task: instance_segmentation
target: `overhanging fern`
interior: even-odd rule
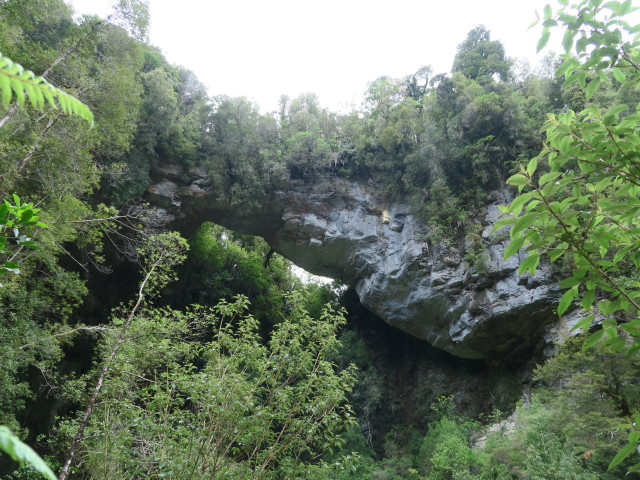
[[[39,110],[43,110],[47,103],[54,108],[61,108],[64,113],[77,115],[93,124],[93,115],[88,106],[77,99],[56,87],[43,78],[24,68],[0,53],[0,100],[4,106],[8,107],[14,95],[19,105],[24,105],[27,97],[32,105]]]

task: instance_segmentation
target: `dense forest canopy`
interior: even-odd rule
[[[88,16],[73,20],[71,8],[61,0],[1,0],[0,5],[0,200],[0,279],[0,423],[36,447],[62,479],[75,478],[425,479],[622,478],[633,464],[640,433],[630,424],[639,411],[636,296],[638,259],[623,263],[624,255],[636,248],[637,191],[624,183],[636,178],[638,43],[602,33],[598,12],[617,17],[631,11],[631,4],[590,0],[556,14],[545,8],[540,49],[548,39],[548,29],[559,24],[566,29],[563,58],[550,55],[540,72],[516,71],[502,44],[480,25],[461,40],[450,73],[435,73],[428,65],[401,78],[372,79],[360,109],[343,115],[323,108],[314,94],[281,98],[278,112],[265,114],[246,98],[210,97],[191,71],[169,64],[159,50],[144,41],[149,19],[145,1],[122,0],[107,19]],[[544,198],[522,197],[504,211],[513,215],[511,254],[531,244],[523,270],[535,270],[540,254],[569,251],[558,272],[569,277],[559,313],[576,297],[588,311],[595,302],[609,316],[589,343],[610,336],[609,349],[581,351],[578,342],[568,342],[560,353],[535,370],[529,394],[508,420],[499,410],[459,400],[464,396],[448,381],[424,384],[401,400],[392,390],[379,339],[356,322],[362,316],[349,292],[301,283],[262,239],[241,235],[206,222],[186,241],[140,198],[160,168],[170,164],[205,172],[219,200],[251,209],[277,191],[327,191],[337,179],[366,185],[387,201],[406,201],[426,226],[429,241],[463,245],[476,269],[482,268],[482,241],[469,218],[508,183],[542,193]],[[464,366],[488,377],[481,391],[494,407],[512,410],[529,366]],[[571,154],[588,145],[624,140],[628,162],[590,170]],[[15,480],[35,479],[36,472],[0,457],[0,476]],[[0,447],[17,460],[34,459],[4,427],[0,432]],[[556,212],[553,201],[569,209],[560,235],[545,221]],[[389,411],[405,408],[408,397],[416,408],[402,419],[389,420]],[[481,441],[482,423],[503,425]],[[568,190],[544,191],[545,180],[555,180]],[[600,220],[580,219],[598,208],[607,211]],[[583,141],[600,124],[610,133]],[[622,218],[611,213],[626,194]],[[591,244],[586,239],[599,223],[602,227]]]

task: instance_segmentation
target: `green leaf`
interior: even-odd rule
[[[621,15],[625,15],[631,11],[631,0],[626,0],[626,1],[622,3],[619,13]]]
[[[515,218],[511,217],[506,217],[498,220],[494,225],[492,229],[491,233],[494,233],[502,228],[502,227],[513,224],[516,220]]]
[[[566,291],[562,296],[557,309],[557,314],[560,316],[564,314],[571,304],[573,300],[577,294],[577,289],[573,288]]]
[[[0,426],[0,450],[5,452],[8,456],[22,465],[26,464],[30,466],[40,473],[46,478],[50,480],[57,480],[56,476],[53,472],[37,453],[11,433],[8,427]]]
[[[611,115],[616,116],[621,112],[625,111],[630,106],[623,103],[619,105],[615,105],[608,110],[607,111],[606,116],[607,116]]]
[[[583,34],[576,42],[576,49],[577,53],[581,53],[585,52],[587,44],[589,43],[589,38],[587,37]]]
[[[576,323],[571,329],[572,331],[577,330],[581,328],[585,331],[587,331],[590,327],[595,317],[593,314],[589,314]]]
[[[622,351],[622,350],[626,345],[625,339],[620,337],[616,337],[608,340],[605,342],[604,347],[608,350],[614,353],[618,353]]]
[[[526,185],[529,183],[529,179],[524,175],[520,173],[519,173],[512,176],[507,179],[507,183],[511,185],[517,186],[521,186]]]
[[[539,52],[545,47],[549,40],[550,36],[550,31],[548,27],[544,27],[541,37],[538,42],[537,47],[537,52]]]
[[[536,212],[530,212],[523,215],[516,221],[512,227],[510,232],[511,238],[515,237],[522,231],[533,224],[536,220],[540,218],[540,215]]]
[[[563,174],[560,172],[550,172],[541,176],[538,183],[541,187],[547,183],[554,181],[560,176]]]
[[[528,163],[526,170],[530,178],[536,170],[538,161],[536,157],[533,157]]]
[[[623,324],[620,326],[621,330],[622,330],[634,336],[639,336],[640,334],[640,319],[636,318],[630,322]]]
[[[533,276],[539,264],[539,254],[536,252],[531,252],[521,263],[519,267],[519,274],[522,275],[526,270]]]
[[[9,106],[12,96],[12,91],[10,81],[8,77],[0,75],[0,90],[2,94],[2,103],[5,108]]]
[[[20,219],[20,223],[25,223],[29,221],[33,216],[34,214],[33,210],[29,209],[27,210],[25,210],[21,215]]]
[[[503,258],[505,260],[509,258],[518,252],[523,246],[525,241],[525,237],[521,236],[511,240],[511,241],[507,246],[504,253]]]
[[[557,68],[556,72],[556,76],[560,76],[565,75],[565,77],[571,74],[578,65],[579,67],[579,61],[577,66],[575,62],[573,61],[576,59],[570,58],[568,59],[567,59]]]
[[[565,251],[561,249],[553,249],[547,253],[548,257],[551,262],[555,262],[558,258],[562,257],[565,253]]]
[[[585,351],[589,348],[593,346],[600,341],[604,334],[604,329],[603,331],[602,329],[595,332],[588,337],[585,341],[583,345],[582,350]]]
[[[615,14],[619,14],[621,7],[621,3],[618,1],[609,1],[603,5],[603,8],[606,8],[610,10]]]
[[[585,91],[585,95],[588,101],[592,96],[598,90],[601,82],[601,78],[600,77],[596,77],[587,84]]]
[[[19,77],[10,77],[10,81],[11,87],[15,94],[17,103],[22,106],[25,102],[24,83],[17,78]],[[0,75],[2,72],[0,70]]]
[[[614,468],[624,460],[635,451],[637,446],[637,442],[628,444],[619,451],[615,456],[610,463],[608,467],[608,471],[610,471]]]
[[[26,92],[33,106],[40,111],[44,110],[46,100],[54,109],[59,105],[65,113],[77,115],[86,120],[89,124],[93,126],[93,115],[88,106],[72,96],[55,87],[41,77],[36,77],[31,71],[25,71],[21,66],[0,55],[0,88],[2,95],[2,103],[6,106],[10,103],[13,92],[19,105],[24,105]]]
[[[533,200],[529,202],[526,207],[526,211],[529,212],[538,206],[541,202],[540,200]]]
[[[602,193],[610,184],[613,178],[609,177],[605,177],[605,178],[598,182],[595,187],[595,192],[598,193]]]
[[[620,68],[616,67],[612,69],[613,77],[620,83],[625,83],[627,78],[625,73],[624,73]]]
[[[508,210],[512,215],[516,216],[520,214],[525,203],[527,203],[533,196],[534,192],[528,192],[520,195],[513,200],[509,206]],[[514,221],[515,224],[515,218]]]
[[[626,247],[615,254],[613,261],[614,264],[618,264],[622,259],[626,257],[627,253],[631,250],[632,246],[628,246]]]
[[[592,307],[595,300],[595,290],[590,290],[585,293],[585,294],[582,299],[581,304],[582,308],[588,311],[590,311]]]
[[[565,53],[569,53],[573,45],[574,38],[576,34],[576,32],[568,28],[565,32],[563,39],[563,47],[565,51]]]

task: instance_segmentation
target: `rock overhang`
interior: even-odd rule
[[[261,236],[279,253],[312,274],[338,279],[355,288],[362,304],[391,325],[426,341],[435,346],[463,358],[490,358],[515,356],[538,345],[543,337],[544,326],[556,320],[554,312],[560,293],[550,265],[543,265],[534,276],[517,274],[521,255],[502,260],[509,236],[503,231],[491,233],[492,226],[500,215],[497,205],[510,200],[508,191],[495,192],[497,200],[474,218],[481,226],[487,255],[482,273],[464,260],[464,244],[457,248],[430,241],[428,228],[412,215],[407,204],[381,201],[371,186],[340,180],[332,192],[277,191],[251,208],[221,200],[207,184],[202,172],[182,174],[171,171],[169,178],[156,177],[157,183],[151,187],[148,196],[149,200],[171,211],[179,229],[186,231],[196,228],[202,221],[209,220],[239,232]]]

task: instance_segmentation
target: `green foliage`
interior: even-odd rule
[[[544,415],[542,407],[532,404],[523,421],[527,423],[522,431],[514,435],[497,434],[488,440],[486,451],[489,456],[484,466],[484,478],[514,479],[523,478],[541,480],[547,479],[568,480],[594,480],[601,477],[585,468],[583,461],[569,443],[563,444],[557,435],[547,430],[548,420]]]
[[[147,38],[150,18],[149,11],[148,0],[119,0],[114,6],[114,13],[109,18],[110,20],[126,29],[134,38],[143,41]]]
[[[479,26],[470,31],[464,42],[458,46],[458,51],[453,62],[452,72],[460,72],[470,79],[479,81],[481,83],[491,82],[493,76],[497,76],[503,81],[507,80],[511,66],[511,62],[506,57],[503,45],[498,41],[492,41],[490,38],[490,32],[483,26]]]
[[[467,213],[462,205],[460,199],[455,196],[445,180],[439,179],[432,184],[427,193],[427,203],[426,201],[420,216],[428,221],[431,227],[432,231],[430,236],[434,242],[441,241],[447,242],[453,240],[456,231],[463,223]]]
[[[321,137],[306,131],[304,132],[298,132],[288,140],[286,147],[287,149],[287,155],[286,159],[292,171],[292,177],[303,179],[309,183],[315,183],[319,181],[321,173],[326,170],[331,160],[331,153],[329,145]]]
[[[36,214],[40,211],[31,203],[24,204],[16,194],[13,197],[14,204],[6,200],[0,205],[0,254],[6,258],[0,265],[0,275],[10,273],[19,274],[19,258],[21,248],[37,248],[37,244],[23,232],[25,228],[34,226],[42,228],[47,228],[46,224],[39,222],[39,218]]]
[[[151,236],[138,248],[138,253],[142,260],[141,268],[143,275],[145,284],[141,286],[141,290],[144,289],[146,295],[153,296],[158,294],[161,289],[171,282],[177,279],[174,267],[184,262],[186,258],[186,251],[189,249],[187,241],[176,232],[166,232]]]
[[[221,302],[213,308],[195,307],[185,312],[163,309],[146,309],[137,315],[128,335],[135,340],[124,344],[105,387],[104,398],[109,399],[97,406],[87,436],[86,462],[83,467],[89,478],[121,478],[125,471],[130,478],[166,477],[175,479],[244,477],[249,478],[325,478],[332,467],[318,463],[319,457],[340,443],[339,433],[353,422],[345,396],[353,386],[354,376],[352,367],[338,372],[328,358],[339,345],[336,335],[338,327],[344,323],[343,315],[328,308],[315,320],[300,307],[301,298],[293,296],[288,318],[277,325],[266,342],[260,337],[258,321],[246,313],[247,299],[239,296],[233,303]],[[105,348],[111,343],[114,339],[107,338]]]
[[[287,296],[299,283],[290,270],[290,264],[282,257],[273,253],[268,245],[258,237],[243,236],[208,222],[204,222],[190,240],[191,249],[184,267],[179,270],[181,281],[175,288],[173,304],[183,306],[194,303],[213,306],[223,299],[229,300],[236,295],[245,295],[251,303],[251,312],[257,319],[266,324],[276,324],[282,316]],[[323,305],[330,301],[328,298],[308,307],[311,313],[319,313]],[[311,295],[308,303],[312,302]]]
[[[183,262],[186,257],[185,253],[188,247],[186,241],[177,232],[166,232],[150,236],[138,249],[141,260],[143,277],[140,282],[136,297],[130,306],[122,308],[122,318],[113,320],[117,327],[114,341],[108,347],[101,365],[99,374],[85,407],[84,412],[75,432],[58,479],[65,480],[69,474],[74,461],[85,438],[84,433],[88,426],[102,390],[119,352],[127,343],[130,328],[134,319],[143,308],[149,297],[157,295],[162,288],[175,279],[174,269],[175,265]]]
[[[584,285],[581,306],[590,312],[596,301],[596,288],[601,289],[610,296],[598,303],[598,307],[606,317],[631,307],[638,311],[633,283],[629,292],[615,281],[628,262],[638,267],[637,257],[629,254],[637,250],[635,188],[635,168],[636,144],[633,132],[637,115],[630,113],[628,105],[616,105],[604,111],[593,105],[577,114],[572,111],[557,116],[551,115],[545,127],[548,145],[542,152],[508,182],[522,190],[527,187],[531,190],[520,195],[505,211],[513,217],[501,220],[501,225],[513,223],[511,230],[512,242],[509,254],[525,245],[533,258],[546,251],[553,262],[567,256],[576,267],[571,276],[562,283],[569,288],[558,307],[558,314],[564,313],[579,294],[578,287]],[[603,61],[600,47],[593,52],[596,62],[578,46],[578,59],[568,56],[560,69],[569,78],[583,73],[595,65],[598,78],[603,77],[609,70],[627,66],[628,61],[613,54],[619,47],[628,56],[638,55],[637,44],[616,42],[618,36],[609,34],[607,42],[612,56],[610,62]],[[616,349],[623,348],[614,323],[606,329],[609,345]],[[606,23],[587,23],[588,32],[600,27],[608,28],[624,21],[615,19]],[[550,171],[538,177],[536,171],[541,160],[548,163]],[[584,1],[579,7],[592,17],[600,12],[597,8],[592,12]],[[614,3],[604,6],[618,16]],[[559,14],[568,22],[572,17],[562,10]],[[627,328],[633,336],[633,322]],[[585,320],[580,326],[589,326]],[[571,49],[572,42],[564,48]]]
[[[638,413],[638,380],[640,366],[638,358],[598,351],[582,352],[580,339],[569,340],[558,353],[535,371],[536,388],[532,391],[526,404],[519,407],[502,429],[489,434],[484,451],[484,471],[499,474],[497,478],[518,478],[519,472],[526,472],[527,478],[590,478],[609,479],[620,478],[630,465],[628,461],[607,473],[610,461],[627,440],[627,433],[621,426],[627,416]]]
[[[0,53],[0,92],[2,96],[2,104],[7,108],[11,102],[13,93],[19,105],[24,105],[26,96],[36,109],[43,111],[46,104],[55,109],[61,108],[64,113],[77,115],[93,125],[93,115],[89,107],[74,97],[53,86],[43,78],[15,63]]]
[[[488,270],[486,265],[489,259],[489,256],[481,235],[481,225],[477,224],[471,224],[466,229],[466,235],[465,237],[466,247],[464,259],[469,265],[473,267],[475,271],[481,274],[485,274]]]
[[[511,224],[511,243],[505,253],[506,258],[526,246],[528,257],[521,265],[520,271],[535,271],[541,255],[546,254],[551,261],[563,260],[571,266],[571,275],[560,283],[566,289],[558,306],[559,316],[568,311],[575,299],[587,314],[575,327],[587,330],[598,312],[603,316],[602,326],[585,340],[585,349],[599,343],[614,353],[626,350],[630,356],[640,352],[640,302],[640,291],[636,282],[624,283],[619,278],[640,265],[638,225],[638,156],[640,140],[636,132],[640,117],[628,104],[617,104],[603,108],[591,103],[578,114],[571,110],[559,115],[550,115],[545,127],[547,142],[542,152],[507,181],[522,192],[504,211],[509,217],[499,221],[497,226]],[[570,6],[564,1],[555,15],[549,5],[544,10],[543,34],[538,45],[539,51],[546,45],[551,27],[562,25],[565,29],[563,62],[556,73],[565,75],[563,89],[578,84],[588,102],[611,75],[623,87],[637,85],[639,79],[640,38],[633,36],[639,30],[625,21],[624,16],[633,10],[630,3],[584,1]],[[640,432],[634,429],[629,436],[628,446],[611,462],[611,468],[633,452],[640,439]],[[631,469],[640,469],[640,463]]]
[[[209,172],[211,182],[220,198],[232,204],[243,206],[248,209],[259,207],[262,201],[272,193],[273,189],[286,187],[289,175],[283,157],[285,147],[283,143],[289,134],[278,129],[276,121],[273,117],[260,114],[256,105],[243,98],[217,97],[214,101],[215,108],[206,119],[208,130],[203,139],[203,147],[208,158],[203,162]]]
[[[57,480],[57,478],[50,468],[37,453],[24,443],[6,427],[0,425],[0,451],[3,451],[22,466],[26,464],[40,473],[46,478],[50,480]]]
[[[124,205],[150,185],[153,169],[166,166],[206,175],[218,199],[256,212],[276,189],[337,189],[336,175],[363,183],[384,197],[411,201],[412,209],[431,226],[431,240],[450,241],[465,229],[469,245],[464,258],[477,267],[483,266],[483,244],[466,215],[542,142],[537,125],[548,111],[588,107],[584,114],[563,113],[549,120],[545,154],[510,181],[550,190],[547,197],[574,238],[589,237],[578,245],[635,301],[637,189],[616,181],[617,177],[635,178],[636,40],[612,52],[613,19],[600,24],[587,10],[553,16],[545,10],[544,28],[584,18],[580,33],[564,35],[565,50],[576,50],[578,60],[563,56],[567,85],[542,75],[513,78],[501,42],[492,41],[485,27],[474,28],[458,49],[452,75],[433,75],[428,66],[399,81],[384,76],[370,84],[364,111],[341,116],[322,109],[313,93],[282,100],[279,114],[263,114],[248,100],[223,97],[210,100],[191,72],[169,65],[156,48],[143,44],[148,12],[143,1],[123,1],[108,22],[87,18],[75,21],[63,1],[8,0],[0,2],[0,51],[68,91],[77,93],[94,114],[94,129],[58,110],[75,111],[66,96],[0,57],[0,85],[4,102],[31,100],[35,108],[11,109],[3,115],[0,139],[0,193],[17,192],[22,199],[0,205],[0,252],[4,270],[15,270],[18,251],[24,275],[10,277],[0,293],[0,422],[19,428],[30,399],[52,394],[60,414],[87,403],[88,387],[99,373],[63,380],[61,358],[77,325],[65,323],[87,292],[79,274],[68,270],[69,263],[88,269],[82,276],[95,279],[87,266],[107,259],[99,247],[121,218],[113,207],[91,206],[102,200]],[[272,253],[265,243],[206,224],[195,235],[180,285],[166,283],[175,278],[168,264],[183,260],[185,244],[169,234],[144,244],[142,274],[151,281],[139,293],[140,309],[117,308],[110,326],[95,326],[102,333],[96,358],[106,358],[124,335],[109,364],[111,369],[78,451],[77,475],[89,478],[319,478],[358,479],[481,478],[607,478],[604,469],[617,450],[610,476],[628,467],[637,439],[632,423],[637,412],[637,370],[624,363],[622,335],[637,335],[638,322],[605,321],[605,331],[590,339],[611,338],[610,348],[622,350],[614,360],[573,352],[574,363],[549,363],[538,379],[552,386],[519,414],[525,427],[513,437],[492,437],[484,454],[473,451],[468,438],[476,426],[449,409],[433,415],[425,436],[410,428],[398,427],[386,437],[383,459],[372,452],[371,424],[388,396],[383,368],[354,332],[343,333],[340,352],[335,332],[343,322],[341,315],[321,306],[334,297],[327,289],[309,287],[303,298],[290,294],[295,284],[285,260]],[[577,297],[620,320],[635,310],[572,252],[561,253],[572,271],[562,311]],[[516,225],[511,254],[537,236],[520,240],[543,216],[520,216],[515,205],[511,222]],[[60,421],[54,453],[68,445],[82,420]],[[176,310],[150,307],[150,295],[175,306],[197,302],[215,306]],[[22,257],[38,228],[36,214],[52,228],[37,231],[39,248]],[[548,243],[522,263],[522,270],[534,271]],[[592,8],[622,13],[631,5],[591,2]],[[567,231],[556,230],[547,216],[546,230],[564,241]],[[356,427],[347,404],[348,394],[361,424]],[[435,392],[427,389],[421,405],[428,405]],[[363,368],[356,375],[349,365],[353,359]],[[251,299],[227,303],[240,292]],[[529,202],[525,213],[543,214]],[[75,261],[62,260],[63,252],[73,253]],[[610,442],[602,432],[616,432]],[[616,221],[628,230],[615,231]],[[49,429],[46,419],[36,428]],[[597,370],[597,361],[611,371]]]
[[[517,79],[510,76],[511,65],[500,42],[491,40],[489,32],[483,27],[476,27],[459,47],[452,75],[432,75],[429,69],[422,69],[401,82],[384,76],[371,83],[367,95],[361,129],[355,131],[349,123],[350,151],[340,151],[338,160],[348,166],[354,177],[367,179],[383,195],[392,200],[409,200],[414,212],[433,226],[431,237],[434,241],[452,241],[457,229],[464,221],[465,212],[479,207],[487,193],[500,187],[515,165],[540,148],[542,137],[539,133],[539,124],[550,109],[562,107],[553,96],[557,93],[548,86],[551,80],[533,76]]]
[[[469,443],[469,433],[474,424],[454,415],[455,406],[451,397],[440,397],[432,408],[440,418],[429,424],[427,433],[423,439],[420,449],[420,469],[427,474],[427,478],[437,480],[459,479],[472,480],[481,478],[476,474],[480,463],[476,453],[471,450]]]

